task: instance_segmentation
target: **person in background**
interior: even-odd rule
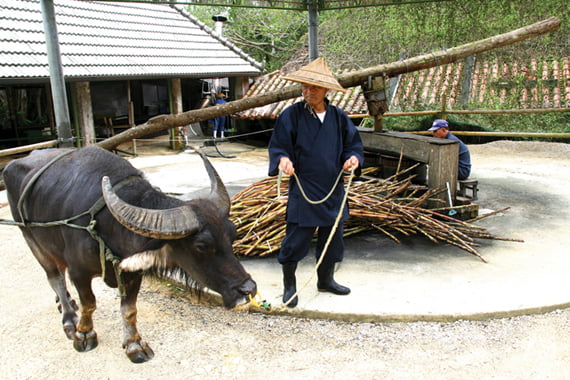
[[[220,117],[214,118],[213,131],[213,136],[215,140],[218,136],[217,132],[219,131],[220,133],[220,138],[225,138],[224,131],[225,133],[226,121],[227,117],[226,116],[222,116]],[[226,96],[223,92],[219,92],[216,96],[216,99],[214,103],[214,106],[224,104],[228,102],[225,100]]]
[[[297,174],[300,184],[294,177],[290,177],[286,217],[287,222],[286,231],[278,257],[278,262],[282,265],[284,289],[283,302],[286,303],[296,292],[296,280],[295,273],[298,262],[308,255],[314,233],[317,229],[317,239],[315,256],[318,260],[339,213],[345,193],[343,180],[336,182],[343,171],[355,170],[355,174],[359,175],[361,166],[364,161],[363,144],[356,128],[353,123],[341,109],[330,104],[326,96],[329,90],[344,91],[322,58],[318,58],[295,72],[283,78],[302,83],[303,100],[292,105],[283,111],[277,120],[268,148],[269,154],[269,176],[276,176],[280,170],[287,175]],[[334,264],[343,260],[344,254],[343,223],[349,216],[348,208],[345,204],[341,219],[323,259],[317,271],[318,278],[317,287],[319,291],[324,291],[339,295],[350,294],[350,289],[334,281]],[[331,196],[321,204],[310,204],[301,193],[300,185],[310,201],[321,201],[334,188]],[[297,296],[286,306],[295,307],[299,301]]]
[[[459,180],[464,180],[468,178],[470,174],[471,168],[470,152],[465,144],[458,138],[449,131],[449,125],[447,121],[442,119],[436,119],[428,130],[428,131],[432,132],[432,135],[437,138],[448,139],[458,141],[459,145],[459,154],[458,177]]]

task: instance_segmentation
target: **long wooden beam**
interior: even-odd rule
[[[561,22],[559,18],[552,17],[547,19],[509,32],[455,47],[411,58],[405,60],[371,67],[340,75],[338,79],[341,84],[346,87],[350,87],[364,82],[370,77],[374,77],[380,74],[384,74],[388,76],[392,76],[420,70],[454,62],[460,59],[487,51],[502,47],[547,33],[555,31],[559,29]]]
[[[433,67],[453,62],[471,55],[498,48],[541,35],[555,31],[560,27],[561,20],[553,16],[551,18],[502,34],[448,49],[411,58],[401,61],[379,65],[343,74],[338,77],[339,82],[345,87],[351,87],[362,84],[370,77],[376,77],[382,75],[392,76]],[[188,111],[179,114],[161,115],[152,118],[140,125],[136,126],[96,144],[106,149],[111,149],[127,141],[164,130],[228,115],[288,99],[297,97],[301,95],[301,85],[295,84],[277,91],[269,92],[252,97],[233,101],[224,104],[206,108]]]
[[[52,147],[57,146],[57,140],[52,140],[28,145],[15,147],[16,148],[8,148],[0,151],[0,157],[8,156],[17,154],[21,153],[25,153],[37,149],[48,148]]]

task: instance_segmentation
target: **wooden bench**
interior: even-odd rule
[[[478,180],[474,179],[467,179],[465,180],[459,180],[458,183],[459,185],[458,194],[463,197],[467,197],[467,190],[471,190],[471,195],[473,196],[469,197],[473,200],[477,200],[478,184]]]

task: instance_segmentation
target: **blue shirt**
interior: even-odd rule
[[[458,141],[459,145],[459,156],[458,175],[458,179],[461,180],[467,179],[469,177],[471,168],[470,153],[466,145],[458,138],[450,132],[447,132],[446,139]]]

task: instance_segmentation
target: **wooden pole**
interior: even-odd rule
[[[477,131],[453,131],[452,134],[459,136],[467,136],[490,137],[522,138],[532,138],[555,139],[570,139],[570,133],[562,133],[534,132],[499,132]],[[404,133],[419,135],[423,135],[430,136],[433,134],[428,131],[410,131]]]
[[[57,146],[58,142],[57,140],[52,140],[33,144],[0,150],[0,157],[8,156],[17,154],[24,153],[37,149],[49,148]]]
[[[532,109],[500,109],[488,110],[484,109],[466,110],[446,110],[446,115],[457,114],[490,114],[494,115],[509,114],[529,114],[552,113],[570,113],[570,108],[534,108]],[[388,112],[383,114],[384,117],[416,116],[437,115],[441,113],[441,110],[428,110],[424,111],[416,111],[394,112]],[[349,118],[362,118],[371,117],[374,115],[366,114],[358,114],[356,115],[349,115]]]
[[[553,17],[513,31],[456,47],[404,60],[363,69],[340,75],[337,79],[346,88],[356,86],[366,81],[368,77],[376,77],[382,75],[392,76],[433,67],[453,62],[471,55],[509,45],[524,40],[555,31],[560,27],[560,19]],[[150,119],[143,124],[127,130],[98,143],[101,148],[111,149],[124,142],[163,130],[182,126],[231,114],[300,96],[302,91],[300,85],[296,84],[277,91],[273,91],[248,98],[232,101],[222,105],[218,105],[204,109],[193,110],[174,115],[160,115]]]
[[[510,32],[469,43],[448,49],[426,54],[401,61],[375,66],[347,73],[342,75],[337,78],[343,87],[350,87],[362,83],[370,76],[377,76],[383,72],[388,76],[393,76],[410,72],[429,68],[454,62],[458,60],[469,56],[502,47],[547,33],[558,30],[561,22],[559,18],[552,17],[547,19]]]

